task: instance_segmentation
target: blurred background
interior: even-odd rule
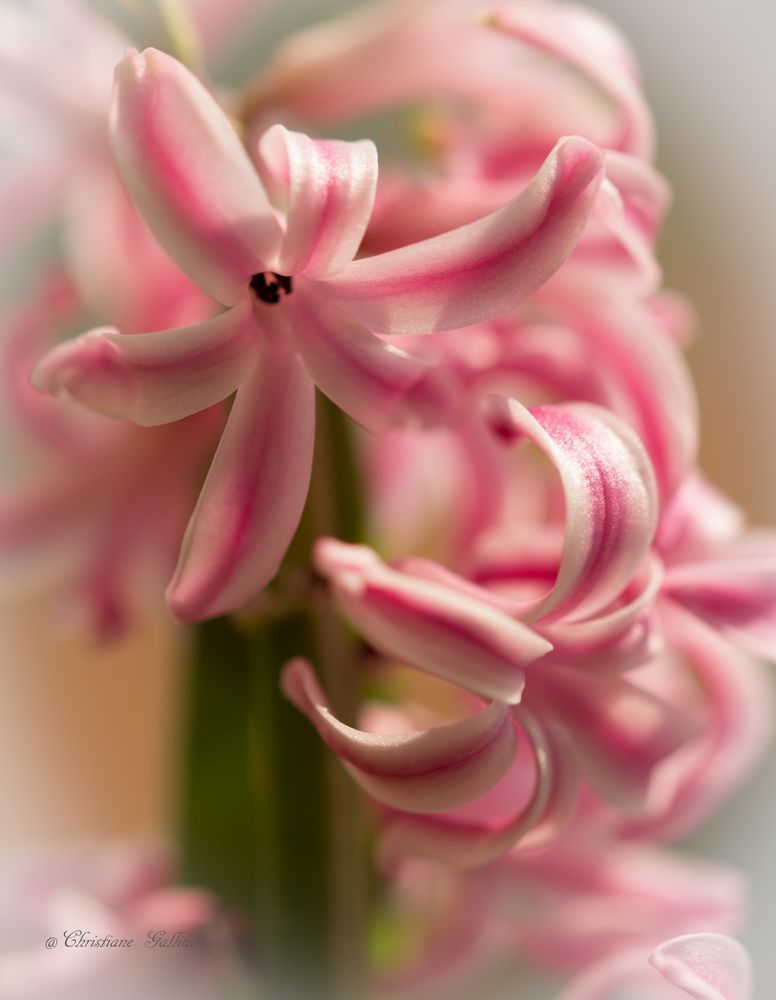
[[[675,201],[660,247],[667,283],[691,297],[700,315],[700,334],[690,352],[702,412],[702,465],[709,477],[746,510],[753,522],[776,525],[776,465],[772,440],[776,391],[776,280],[773,275],[776,225],[776,62],[773,58],[776,7],[767,0],[595,0],[590,5],[609,15],[625,32],[639,56],[658,128],[659,165],[674,187]],[[38,842],[56,843],[107,836],[167,840],[173,833],[181,710],[181,637],[157,608],[143,611],[145,633],[106,651],[71,633],[51,634],[41,627],[45,583],[20,591],[4,579],[0,593],[2,688],[0,703],[0,783],[4,801],[0,840],[3,853]],[[776,995],[776,954],[771,933],[776,924],[776,867],[772,847],[776,830],[776,752],[772,754],[757,776],[693,842],[692,848],[743,869],[752,881],[753,917],[744,941],[752,948],[761,996]],[[291,28],[335,13],[349,5],[323,0],[286,0],[271,8],[254,31],[248,25],[222,79],[237,80],[257,66],[274,41]],[[121,6],[118,0],[104,0],[98,5],[109,12]]]

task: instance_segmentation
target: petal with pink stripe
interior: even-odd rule
[[[190,71],[172,57],[152,48],[141,53],[131,50],[117,68],[111,128],[114,153],[126,186],[156,238],[185,272],[213,298],[226,305],[234,305],[248,286],[251,276],[265,269],[276,254],[282,231],[259,178],[232,125],[209,92]]]
[[[288,320],[288,334],[294,340],[310,374],[322,392],[360,424],[370,431],[381,432],[398,423],[437,423],[454,407],[456,400],[452,380],[445,369],[430,357],[411,354],[385,342],[336,308],[327,303],[322,295],[311,296],[300,289],[284,304],[282,320]]]
[[[591,213],[603,175],[603,153],[596,147],[579,136],[561,139],[533,179],[520,195],[490,215],[435,237],[381,254],[354,261],[328,286],[338,303],[372,331],[387,334],[422,334],[468,326],[506,313],[544,283],[571,253]]]
[[[468,718],[427,730],[396,734],[368,733],[343,724],[333,714],[309,664],[297,658],[284,667],[281,683],[285,694],[315,725],[324,741],[339,758],[358,784],[371,796],[385,805],[408,811],[434,812],[453,808],[480,797],[500,780],[510,765],[515,753],[515,737],[512,713],[508,706],[495,702]]]
[[[560,477],[565,499],[565,527],[563,552],[554,585],[547,595],[525,605],[522,616],[533,622],[564,617],[580,620],[603,612],[617,599],[640,571],[654,535],[658,512],[657,492],[651,464],[637,436],[623,421],[600,407],[582,403],[537,407],[530,411],[507,397],[491,397],[493,426],[503,437],[518,439],[523,435],[538,445],[553,462]]]
[[[378,168],[376,147],[369,139],[352,142],[334,140],[315,140],[304,134],[290,131],[278,123],[263,133],[258,146],[258,165],[268,191],[285,207],[286,229],[273,269],[284,275],[304,275],[313,279],[325,279],[340,273],[355,257],[370,218],[376,191]]]
[[[373,551],[364,546],[350,545],[328,538],[319,540],[314,551],[314,562],[318,571],[330,582],[345,614],[372,644],[384,653],[430,673],[458,684],[484,697],[512,703],[519,703],[524,683],[523,667],[550,651],[550,644],[526,626],[488,602],[444,584],[405,573],[382,562]]]
[[[618,118],[614,132],[608,144],[611,148],[631,153],[644,159],[651,159],[654,152],[654,127],[649,108],[640,88],[633,57],[625,42],[605,20],[592,11],[570,4],[523,3],[519,5],[499,6],[489,17],[487,23],[494,29],[556,57],[587,78],[615,107]]]
[[[557,754],[557,745],[548,732],[526,713],[521,713],[520,721],[533,754],[535,775],[531,795],[515,815],[505,820],[484,819],[479,822],[446,816],[391,814],[385,822],[378,845],[378,856],[383,864],[390,867],[403,857],[416,856],[431,858],[461,868],[476,867],[494,860],[523,841],[527,843],[541,834],[545,822],[554,829],[554,816],[565,812],[569,801],[576,796],[575,781],[566,782]]]
[[[58,346],[41,361],[33,372],[33,383],[39,390],[52,394],[64,393],[98,413],[148,426],[176,421],[208,407],[230,395],[240,384],[252,353],[256,348],[257,331],[250,300],[246,297],[244,301],[213,319],[194,326],[142,334],[124,335],[110,328],[97,329]]]
[[[300,520],[310,480],[314,438],[314,387],[303,367],[282,338],[263,336],[256,366],[240,387],[222,438],[184,537],[178,565],[167,591],[168,605],[181,621],[195,621],[232,611],[251,602],[276,572]]]

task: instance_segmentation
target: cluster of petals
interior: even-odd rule
[[[314,427],[313,382],[355,419],[374,431],[397,419],[436,420],[448,405],[448,391],[428,362],[384,342],[380,336],[427,333],[474,324],[504,312],[545,282],[570,253],[592,210],[602,177],[601,152],[579,137],[561,140],[526,189],[493,214],[437,237],[382,254],[354,260],[371,214],[377,176],[373,144],[315,140],[275,125],[258,140],[258,173],[228,119],[198,80],[173,58],[154,50],[130,54],[118,68],[112,124],[114,150],[126,184],[152,231],[185,272],[226,311],[200,325],[130,337],[103,328],[62,346],[38,365],[34,384],[48,392],[64,392],[101,413],[149,425],[175,421],[214,404],[238,390],[228,424],[191,521],[167,598],[174,612],[183,619],[205,618],[246,604],[275,573],[301,515],[310,474]],[[274,209],[269,195],[286,202],[283,214]]]
[[[116,590],[138,549],[161,549],[176,564],[166,602],[179,621],[192,622],[248,607],[276,575],[301,518],[312,473],[317,388],[364,430],[372,546],[319,538],[311,555],[314,572],[363,641],[366,662],[388,677],[410,672],[406,701],[366,705],[354,727],[337,718],[310,662],[293,658],[282,673],[282,688],[378,809],[377,854],[395,895],[411,909],[441,870],[452,902],[418,963],[386,988],[420,987],[505,952],[574,976],[561,1000],[614,1000],[622,992],[656,1000],[750,1000],[751,963],[735,940],[744,907],[739,880],[712,866],[688,867],[649,844],[690,833],[724,801],[760,758],[771,728],[770,698],[759,660],[776,658],[776,537],[748,530],[739,512],[696,472],[699,414],[683,350],[694,322],[690,307],[662,286],[654,247],[671,194],[654,165],[654,128],[629,45],[607,21],[575,4],[541,0],[383,0],[287,39],[239,100],[222,107],[196,73],[165,52],[130,50],[117,67],[106,143],[107,91],[97,87],[122,38],[66,0],[41,44],[55,71],[43,82],[17,61],[12,33],[33,33],[46,1],[35,0],[27,14],[0,0],[0,75],[22,81],[50,119],[59,116],[79,139],[33,186],[47,207],[61,201],[67,278],[47,276],[6,325],[0,348],[12,414],[52,462],[32,490],[0,496],[0,543],[4,550],[87,536],[86,586],[104,631],[117,630],[123,602]],[[373,142],[317,138],[279,123],[329,134],[371,113],[420,104],[414,130],[426,154],[423,165],[379,167]],[[64,77],[58,41],[80,25],[90,44],[75,90]],[[0,180],[10,228],[30,226],[35,206]],[[71,320],[87,312],[110,323],[43,352]],[[234,0],[205,32],[214,37],[246,4]],[[189,503],[199,469],[213,457],[192,514]],[[419,678],[447,693],[424,705]],[[211,4],[191,3],[194,17],[206,25]]]
[[[384,986],[389,995],[410,987],[424,995],[443,996],[452,982],[474,989],[479,976],[496,962],[518,958],[570,979],[563,997],[587,996],[618,1000],[620,990],[642,988],[646,999],[678,996],[655,976],[646,959],[652,952],[666,948],[666,938],[696,937],[699,943],[722,946],[708,953],[723,969],[727,958],[745,974],[748,961],[728,936],[739,932],[745,907],[742,878],[733,871],[656,847],[573,833],[528,852],[515,851],[483,867],[455,874],[440,865],[412,859],[404,861],[394,877],[388,904],[395,918],[413,924],[429,911],[435,915],[423,926],[427,945],[384,973]],[[745,979],[740,978],[730,997],[746,996]],[[431,901],[443,897],[448,905],[434,910]]]

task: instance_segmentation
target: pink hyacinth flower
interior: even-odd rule
[[[258,152],[262,184],[228,119],[199,81],[172,57],[150,49],[142,55],[131,52],[118,69],[112,128],[115,153],[128,187],[151,229],[178,264],[227,311],[209,321],[187,328],[126,337],[113,330],[96,330],[54,351],[35,371],[36,386],[51,393],[64,391],[99,412],[149,425],[177,420],[239,391],[229,421],[188,530],[167,599],[176,615],[185,621],[208,617],[246,604],[275,573],[302,512],[310,474],[313,436],[313,381],[351,416],[374,430],[401,416],[420,418],[447,404],[427,361],[389,346],[375,334],[424,334],[475,323],[506,311],[548,279],[570,253],[592,209],[602,174],[601,153],[584,139],[563,139],[522,194],[493,214],[455,231],[375,257],[354,260],[371,213],[376,179],[376,153],[371,142],[315,141],[277,125],[262,136]],[[285,200],[285,214],[274,211],[269,195]]]

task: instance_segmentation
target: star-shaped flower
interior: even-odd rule
[[[200,81],[172,57],[154,50],[130,52],[118,67],[112,117],[113,150],[128,189],[155,236],[186,273],[225,310],[207,322],[184,328],[127,336],[114,330],[98,329],[56,349],[37,367],[33,381],[44,392],[64,391],[98,412],[152,426],[182,418],[237,393],[227,426],[184,539],[179,564],[167,593],[171,609],[184,621],[220,614],[246,604],[274,575],[301,516],[310,477],[314,426],[314,384],[352,417],[373,431],[398,420],[444,414],[450,397],[431,360],[399,351],[378,336],[427,333],[468,326],[508,311],[550,277],[570,253],[591,212],[603,174],[601,150],[575,136],[561,140],[523,193],[490,215],[442,235],[372,257],[354,260],[371,216],[377,179],[377,156],[373,143],[315,140],[275,124],[258,141],[257,170],[227,117]]]

